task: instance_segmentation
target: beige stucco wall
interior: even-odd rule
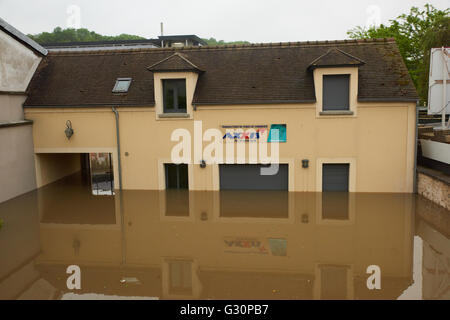
[[[36,186],[36,181],[34,163],[34,156],[32,134],[32,125],[20,126],[0,128],[0,203],[24,193],[33,190]]]
[[[41,59],[38,55],[13,38],[9,35],[2,31],[0,31],[0,91],[9,92],[24,92],[26,89]]]
[[[173,119],[161,121],[157,119],[154,108],[119,108],[122,156],[123,185],[124,189],[161,189],[161,163],[170,160],[172,147],[179,143],[170,141],[172,132],[179,128],[186,128],[194,139],[194,120],[202,121],[203,132],[210,128],[221,129],[221,125],[265,125],[287,123],[287,143],[280,144],[280,163],[290,163],[290,191],[321,191],[320,181],[317,181],[317,159],[350,159],[355,165],[354,187],[352,191],[361,192],[413,192],[415,104],[398,103],[386,104],[358,104],[358,116],[348,117],[331,116],[323,117],[316,117],[316,105],[228,106],[209,106],[199,107],[193,113],[193,119]],[[108,109],[36,109],[28,108],[25,117],[34,120],[34,143],[36,149],[45,148],[48,152],[62,148],[68,151],[89,147],[93,150],[107,147],[116,148],[114,114]],[[200,169],[198,165],[190,165],[190,188],[194,190],[212,190],[218,187],[218,174],[217,165],[210,165],[205,169]],[[71,120],[75,134],[69,141],[64,134],[66,120]],[[310,159],[310,169],[301,169],[301,159]]]
[[[0,94],[0,121],[16,121],[23,120],[24,118],[23,110],[22,106],[24,101],[26,100],[26,96],[23,94]]]
[[[26,98],[25,91],[41,59],[36,53],[4,32],[0,31],[0,151],[0,202],[2,202],[32,190],[36,187],[36,177],[34,165],[34,150],[32,136],[32,129],[30,124],[24,122],[24,117],[22,105]],[[5,126],[12,123],[16,126]]]

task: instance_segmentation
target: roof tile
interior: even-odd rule
[[[306,43],[295,43],[276,45],[244,45],[232,47],[194,47],[182,49],[167,48],[108,51],[51,53],[43,60],[29,87],[29,96],[24,106],[66,107],[77,106],[83,107],[96,106],[154,106],[154,93],[153,74],[146,68],[150,66],[166,69],[170,67],[176,69],[187,65],[194,66],[204,71],[199,76],[193,102],[198,105],[235,104],[314,102],[316,100],[312,72],[309,68],[310,62],[326,54],[332,49],[337,49],[366,63],[359,66],[359,101],[417,101],[417,94],[395,42],[391,40],[377,40],[365,42],[351,40],[346,42],[342,41]],[[110,92],[117,78],[129,78],[133,78],[133,83],[127,95],[116,95]]]

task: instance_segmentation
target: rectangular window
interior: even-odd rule
[[[163,97],[164,113],[187,113],[186,85],[186,79],[167,79],[163,81]]]
[[[332,111],[349,110],[350,81],[350,75],[323,75],[323,111]]]
[[[192,261],[170,261],[169,264],[169,294],[177,294],[179,295],[188,294],[188,295],[192,294]]]
[[[322,171],[322,218],[329,220],[349,220],[349,164],[323,164]]]
[[[347,278],[348,268],[345,266],[320,266],[321,286],[321,294],[320,298],[326,300],[340,300],[347,299],[347,290],[348,292],[347,284]]]
[[[172,164],[165,164],[166,182],[166,189],[188,189],[188,164],[178,164],[180,165]]]
[[[322,171],[322,192],[349,192],[349,170],[350,164],[323,164]]]

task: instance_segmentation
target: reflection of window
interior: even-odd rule
[[[164,96],[163,94],[164,113],[187,113],[186,92],[186,79],[167,79],[163,81],[163,90]]]
[[[276,218],[287,219],[289,216],[289,194],[284,191],[247,191],[245,192],[228,190],[220,192],[220,217],[231,218]]]
[[[166,184],[166,189],[188,189],[188,168],[187,164],[178,164],[180,165],[172,164],[165,164]]]
[[[320,266],[320,275],[321,283],[320,298],[324,300],[340,300],[347,299],[347,290],[348,292],[347,283],[347,277],[348,267],[344,266]]]
[[[349,110],[349,97],[350,75],[323,75],[323,111]]]
[[[272,124],[270,130],[268,140],[268,142],[286,142],[287,140],[287,131],[286,124]]]
[[[333,220],[349,220],[349,194],[346,192],[324,192],[322,195],[322,219]]]
[[[176,294],[180,295],[187,294],[192,294],[192,261],[169,261],[169,294]]]
[[[189,208],[189,190],[183,190],[171,189],[165,191],[166,208],[165,215],[171,217],[188,217],[190,213]]]

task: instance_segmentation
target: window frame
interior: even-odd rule
[[[326,113],[341,112],[351,112],[351,74],[345,73],[341,73],[343,74],[323,74],[322,77],[322,112]],[[342,78],[346,78],[347,82],[347,86],[348,90],[347,95],[347,99],[346,106],[326,106],[325,92],[326,94],[325,85],[326,79],[334,78],[338,78],[338,77]]]
[[[188,109],[187,96],[187,79],[185,78],[174,78],[172,79],[161,79],[162,83],[162,100],[163,114],[188,114],[187,109]],[[178,82],[182,82],[184,83],[184,87],[185,103],[184,108],[180,108],[179,106],[178,95],[178,91],[179,87],[177,85],[172,88],[173,89],[174,89],[173,95],[174,107],[173,109],[167,109],[166,90],[166,84],[169,83],[176,83]]]

